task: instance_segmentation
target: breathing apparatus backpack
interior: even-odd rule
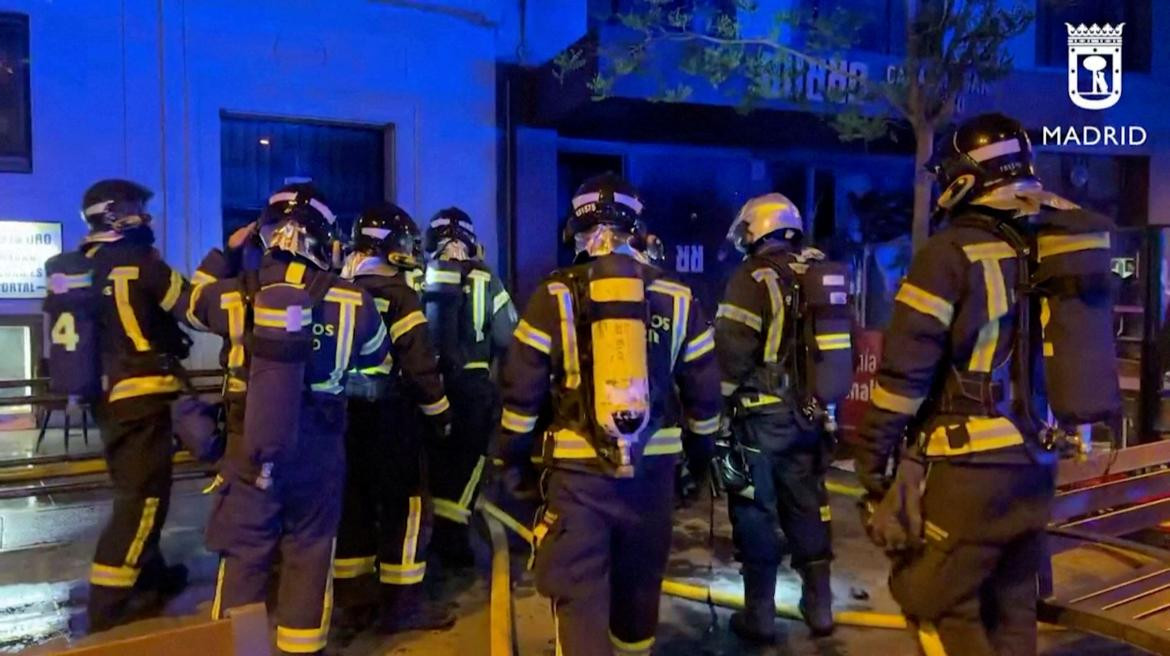
[[[50,340],[49,357],[50,391],[70,396],[82,401],[96,400],[102,392],[102,377],[100,331],[101,291],[94,284],[93,260],[80,251],[55,255],[46,262],[48,296],[44,302],[43,309],[48,323]]]
[[[578,337],[581,366],[579,386],[581,407],[588,433],[587,438],[602,459],[618,477],[630,477],[648,438],[647,429],[651,413],[651,398],[647,336],[649,324],[649,307],[646,295],[646,280],[641,266],[632,258],[620,255],[607,255],[594,260],[582,274],[568,276],[571,299],[570,306]]]
[[[1110,235],[1116,229],[1113,221],[1105,216],[1080,209],[1041,213],[1033,222],[1036,230],[1036,256],[1031,286],[1039,295],[1046,389],[1049,406],[1060,427],[1067,430],[1078,425],[1107,420],[1116,415],[1121,407],[1113,312],[1114,280],[1112,272]]]
[[[295,452],[299,435],[300,412],[306,387],[306,367],[313,348],[312,316],[314,308],[320,304],[337,278],[329,273],[317,272],[303,290],[281,284],[260,288],[257,271],[244,275],[246,308],[251,314],[250,326],[246,325],[246,340],[249,359],[244,425],[245,452],[251,464],[260,468],[254,484],[263,489],[270,485],[273,467],[287,460]],[[244,474],[250,478],[253,472]]]

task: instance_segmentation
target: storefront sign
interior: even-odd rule
[[[47,259],[62,252],[62,230],[61,223],[25,221],[0,221],[0,299],[20,299],[43,298],[46,294],[44,265]]]
[[[858,363],[850,393],[842,403],[839,413],[839,423],[841,439],[848,444],[857,444],[857,432],[862,418],[869,404],[882,351],[883,337],[881,331],[865,331],[854,335],[857,353]]]

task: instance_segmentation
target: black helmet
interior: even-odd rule
[[[352,247],[354,251],[381,257],[400,268],[417,269],[420,265],[420,248],[421,238],[419,229],[408,213],[400,207],[390,203],[383,203],[364,210],[356,219],[352,231]]]
[[[964,122],[950,135],[941,139],[927,168],[936,176],[940,187],[939,208],[945,210],[970,202],[994,190],[1010,185],[1022,187],[1040,187],[1034,169],[1031,143],[1026,131],[1018,121],[1000,113],[990,113],[974,117]]]
[[[640,216],[644,207],[638,190],[623,178],[612,173],[606,173],[589,179],[582,183],[573,195],[571,213],[566,222],[563,233],[565,243],[573,243],[577,235],[588,231],[597,225],[608,225],[632,234],[640,240],[644,238],[645,228]]]
[[[462,243],[469,254],[477,254],[480,248],[472,220],[467,213],[456,207],[449,207],[439,211],[431,218],[426,231],[423,247],[428,256],[432,256],[440,250],[450,241],[456,241]]]
[[[271,196],[259,219],[259,232],[266,249],[284,251],[304,257],[323,270],[330,270],[333,257],[336,217],[326,204],[322,195],[309,183],[298,183],[284,186]]]
[[[81,215],[90,227],[91,232],[103,232],[121,234],[136,228],[149,226],[152,217],[146,212],[146,205],[153,195],[149,189],[131,181],[119,179],[107,179],[98,182],[89,187],[84,194],[81,205]]]

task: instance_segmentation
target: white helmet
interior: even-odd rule
[[[790,231],[783,236],[789,239],[803,233],[803,222],[796,205],[781,193],[769,193],[750,199],[744,204],[731,225],[726,238],[742,253],[747,253],[753,244],[769,234],[782,230]]]

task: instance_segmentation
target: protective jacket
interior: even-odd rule
[[[362,396],[363,389],[376,398],[386,398],[389,390],[385,389],[401,376],[423,413],[436,421],[445,419],[449,413],[450,405],[444,389],[437,358],[427,333],[427,323],[417,294],[402,275],[386,275],[371,274],[354,276],[353,283],[371,295],[389,333],[390,343],[385,360],[377,365],[359,369],[356,376],[351,376],[348,389],[351,396]]]
[[[100,350],[100,371],[106,400],[110,402],[153,394],[177,392],[182,385],[175,372],[179,360],[188,356],[190,340],[179,328],[171,313],[187,287],[187,281],[163,261],[158,251],[148,244],[128,241],[86,243],[79,252],[55,257],[47,263],[51,295],[45,304],[50,317],[51,354],[72,355],[88,361],[94,348]],[[66,304],[57,303],[70,292],[78,292],[92,289],[92,303],[78,305],[78,317],[73,316]],[[72,367],[64,360],[53,366],[53,379],[93,375],[93,368]],[[79,329],[77,318],[93,321],[86,332]]]
[[[1039,354],[1029,334],[1020,339],[1018,319],[1026,323],[1033,314],[1032,302],[1022,304],[1019,292],[1028,285],[1028,265],[1013,242],[1020,234],[1014,221],[983,214],[976,207],[930,238],[916,255],[895,297],[895,307],[869,408],[860,426],[859,476],[872,493],[880,493],[887,460],[906,434],[926,458],[960,459],[983,463],[1026,464],[1043,455],[1036,447],[1039,427],[1034,408],[1044,407],[1034,384]]]
[[[489,369],[492,361],[502,353],[508,344],[510,335],[516,323],[516,313],[509,295],[502,283],[485,265],[477,261],[434,260],[428,264],[424,280],[423,301],[433,340],[439,353],[442,372],[448,376],[462,370]]]
[[[669,278],[661,270],[624,255],[613,254],[554,272],[534,292],[517,327],[502,375],[503,415],[499,457],[512,463],[531,455],[545,466],[612,476],[636,476],[643,458],[679,454],[682,450],[682,427],[696,436],[712,436],[719,428],[721,403],[715,382],[718,376],[714,350],[714,334],[690,288]],[[608,354],[592,347],[599,333],[586,324],[610,313],[635,311],[645,320],[649,418],[629,452],[628,467],[619,472],[609,445],[597,438],[596,421],[589,418],[594,402],[594,369]],[[633,272],[627,277],[587,278],[607,257]],[[551,401],[552,414],[540,439],[532,439],[547,404]],[[627,289],[645,290],[640,303],[623,300]],[[624,306],[616,309],[597,309],[611,304]],[[601,303],[621,298],[619,303]]]

